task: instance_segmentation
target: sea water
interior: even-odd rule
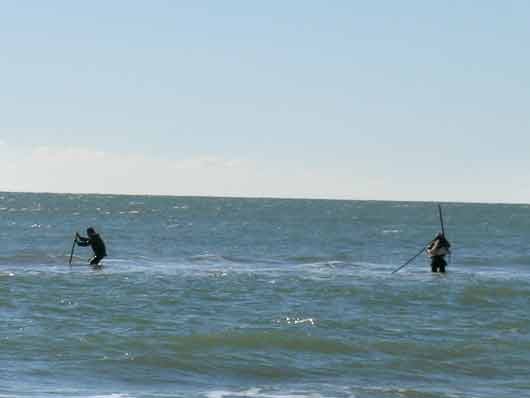
[[[454,247],[446,275],[430,273],[429,260],[423,255],[395,274],[391,272],[417,253],[441,229],[436,203],[79,195],[0,193],[0,397],[203,397],[208,398],[397,397],[530,397],[530,206],[443,203],[446,234]],[[75,232],[83,232],[92,225],[106,241],[109,255],[100,271],[86,265],[91,249],[75,247],[72,266],[67,265]]]

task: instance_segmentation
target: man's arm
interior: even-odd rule
[[[78,246],[80,246],[84,247],[89,246],[90,242],[90,239],[88,238],[83,237],[78,234],[77,234],[76,238],[76,242]]]
[[[435,241],[431,243],[428,247],[427,252],[429,256],[433,256],[435,252],[438,248],[440,243],[439,239],[436,239]]]

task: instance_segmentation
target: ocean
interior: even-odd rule
[[[296,398],[345,397],[410,398],[530,397],[530,205],[442,203],[445,228],[453,250],[446,274],[431,274],[428,257],[422,255],[394,275],[392,271],[417,253],[440,230],[437,203],[353,201],[0,193],[0,397],[113,397]],[[76,247],[71,267],[68,261],[75,231],[84,235],[87,226],[95,227],[107,244],[108,254],[100,271],[86,265],[91,249]]]

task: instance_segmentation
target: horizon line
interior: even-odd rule
[[[450,204],[465,204],[488,205],[530,205],[528,202],[500,202],[460,201],[444,200],[440,201],[430,200],[377,199],[345,198],[321,197],[296,197],[274,196],[233,195],[197,194],[170,194],[148,193],[107,193],[85,192],[49,191],[12,191],[0,189],[0,194],[14,194],[69,195],[98,196],[119,196],[128,197],[139,196],[169,198],[190,198],[235,199],[257,199],[280,200],[303,200],[326,201],[341,201],[364,202],[384,202],[407,203],[427,203]]]

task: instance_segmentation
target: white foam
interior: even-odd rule
[[[206,393],[206,398],[230,398],[234,397],[255,398],[322,398],[321,394],[315,393],[286,393],[266,392],[262,389],[258,388],[253,388],[243,391],[227,391],[225,390],[213,391]]]

